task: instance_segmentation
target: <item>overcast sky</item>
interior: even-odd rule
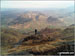
[[[74,1],[1,1],[1,8],[65,8],[70,6],[74,6]]]

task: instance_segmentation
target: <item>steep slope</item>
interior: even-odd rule
[[[2,47],[9,47],[9,48],[13,47],[13,45],[19,41],[21,39],[25,37],[25,35],[24,35],[18,31],[8,28],[9,29],[5,28],[2,28],[0,34],[1,32],[1,41]]]
[[[62,39],[70,40],[74,40],[74,34],[75,28],[75,24],[73,24],[67,27],[67,28],[62,31]],[[67,33],[67,34],[66,35],[66,33]]]

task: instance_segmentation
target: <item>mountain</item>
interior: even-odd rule
[[[17,17],[27,11],[24,11],[26,10],[20,9],[11,8],[5,9],[7,8],[0,8],[2,9],[1,12],[1,25],[3,26],[7,26],[9,22],[10,22],[17,18]]]
[[[8,24],[10,28],[21,29],[32,29],[32,30],[36,28],[36,29],[40,30],[49,26],[62,27],[66,25],[60,20],[58,20],[60,19],[52,16],[46,16],[45,14],[38,12],[31,11],[26,13],[25,13],[19,16],[15,19],[9,23]]]
[[[4,28],[1,28],[1,41],[2,45],[1,45],[3,55],[4,54],[15,54],[13,55],[18,54],[26,54],[27,51],[27,54],[35,55],[36,53],[36,55],[39,54],[43,55],[43,54],[47,55],[51,54],[50,55],[52,54],[53,55],[55,54],[56,56],[57,52],[64,51],[62,52],[69,51],[67,52],[71,51],[70,52],[72,51],[73,53],[74,49],[74,48],[71,47],[74,46],[74,26],[75,28],[74,19],[74,14],[75,14],[71,7],[67,7],[69,8],[58,9],[52,8],[53,9],[49,8],[45,8],[39,9],[41,8],[37,9],[36,7],[37,10],[29,8],[30,9],[25,8],[25,9],[20,8],[22,9],[15,9],[17,8],[2,10],[1,13],[1,24],[0,26],[3,27],[4,25]],[[35,34],[35,29],[37,30],[37,34]],[[69,48],[65,48],[68,47],[70,47],[71,46],[70,50]],[[69,50],[66,50],[67,49]]]
[[[74,45],[74,34],[73,36],[74,32],[73,30],[75,29],[71,28],[71,26],[70,26],[68,27],[63,30],[57,29],[53,29],[47,28],[43,29],[40,31],[38,32],[40,33],[38,33],[35,35],[36,34],[30,35],[22,39],[22,42],[21,39],[18,43],[18,47],[13,48],[8,51],[10,55],[11,54],[15,54],[13,55],[18,54],[24,54],[25,50],[26,51],[30,54],[36,55],[40,54],[41,56],[42,54],[45,55],[46,54],[47,55],[51,54],[49,55],[54,54],[52,55],[56,54],[55,55],[59,52],[62,51],[66,52],[67,51],[74,51],[74,47],[73,49]],[[73,23],[72,27],[74,25]]]
[[[1,32],[0,32],[2,36],[1,35],[2,44],[2,48],[5,48],[9,51],[6,51],[6,54],[10,55],[13,54],[14,55],[19,54],[23,55],[21,54],[26,54],[27,51],[27,54],[34,54],[32,55],[44,54],[48,55],[48,54],[52,55],[50,54],[57,54],[57,52],[64,51],[74,51],[74,47],[73,49],[74,45],[74,27],[73,29],[74,25],[73,23],[72,25],[71,25],[66,28],[62,30],[63,29],[56,29],[52,28],[54,29],[50,28],[45,28],[37,32],[39,33],[35,34],[30,35],[29,33],[27,37],[25,34],[24,34],[14,29],[6,28],[8,29],[2,28]],[[69,49],[70,46],[71,49]],[[4,50],[5,52],[5,49]]]
[[[47,27],[62,28],[63,28],[72,24],[74,24],[74,16],[75,12],[74,14],[74,8],[73,7],[70,7],[66,8],[59,8],[61,9],[57,8],[47,8],[37,9],[38,8],[29,9],[31,8],[27,9],[29,8],[24,9],[23,7],[23,9],[19,9],[15,8],[11,9],[10,8],[6,10],[1,11],[1,25],[3,26],[7,26],[11,28],[18,29],[24,29],[26,31],[30,31],[35,29],[35,28],[39,30],[43,29]],[[37,10],[34,10],[35,9]]]

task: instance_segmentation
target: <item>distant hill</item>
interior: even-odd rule
[[[32,30],[36,28],[39,30],[40,30],[49,26],[54,26],[58,28],[60,27],[64,27],[65,25],[62,21],[55,17],[51,16],[46,16],[45,14],[34,12],[28,12],[26,13],[25,13],[19,16],[15,19],[9,23],[8,24],[10,28],[21,29],[32,29]]]
[[[28,8],[24,9],[18,9],[12,8],[14,9],[7,8],[9,9],[3,10],[1,12],[1,25],[4,26],[9,26],[10,28],[19,29],[34,30],[36,28],[40,29],[38,30],[51,26],[53,26],[57,28],[63,28],[72,24],[74,24],[74,16],[75,12],[74,11],[74,7],[70,7],[66,8],[62,8],[60,9],[52,8],[47,8],[37,9],[36,7],[37,10],[34,10],[35,8],[31,9],[26,9]]]

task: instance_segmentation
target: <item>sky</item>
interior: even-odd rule
[[[65,8],[70,6],[74,6],[74,1],[1,1],[1,8]]]

